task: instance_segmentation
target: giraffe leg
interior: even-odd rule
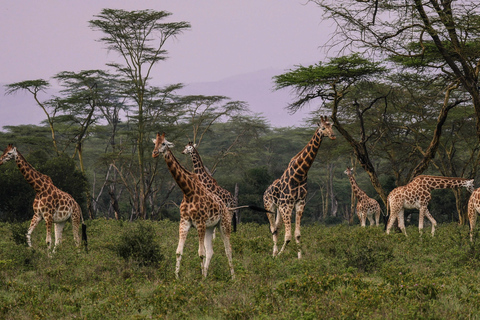
[[[470,224],[470,241],[473,242],[473,232],[476,224],[477,216],[477,211],[473,202],[474,201],[473,197],[471,197],[468,204],[468,216]]]
[[[391,205],[390,215],[389,219],[387,223],[386,232],[388,234],[390,234],[390,231],[394,224],[397,218],[398,214],[397,210],[396,208],[392,208],[392,206]]]
[[[405,236],[407,236],[405,225],[404,218],[404,208],[401,208],[398,213],[398,227],[401,229]]]
[[[424,216],[426,216],[428,218],[432,225],[432,232],[431,230],[432,236],[434,236],[435,230],[435,228],[437,224],[436,220],[433,217],[430,213],[427,207],[423,207]],[[422,208],[419,210],[422,211]]]
[[[204,238],[203,244],[205,251],[205,260],[204,258],[202,273],[204,277],[206,277],[208,272],[208,268],[212,257],[214,252],[213,251],[213,237],[215,229],[215,227],[211,227],[213,228],[206,228]]]
[[[234,269],[233,265],[232,252],[230,240],[231,227],[230,220],[228,220],[225,222],[222,220],[220,228],[220,234],[224,244],[226,256],[228,261],[232,279],[235,279]]]
[[[178,280],[179,276],[180,265],[183,253],[183,250],[187,236],[189,228],[191,227],[191,222],[185,219],[181,219],[179,229],[179,240],[176,252],[176,264],[175,275]]]
[[[375,224],[375,222],[373,218],[373,213],[370,211],[369,211],[366,216],[367,216],[369,223],[370,226],[374,226]]]
[[[291,216],[293,209],[291,205],[282,205],[284,206],[279,206],[279,212],[281,215],[281,217],[285,226],[285,235],[284,242],[281,249],[278,253],[279,256],[284,250],[286,246],[291,240],[292,235],[291,234]],[[278,216],[277,219],[278,221]]]
[[[201,266],[202,274],[205,278],[206,276],[206,270],[205,265],[206,267],[206,252],[205,243],[206,225],[201,223],[196,223],[196,228],[198,233],[199,241],[199,245],[198,254],[201,260]],[[211,237],[210,240],[211,242]],[[207,267],[208,269],[208,264]]]
[[[73,234],[75,245],[78,247],[80,247],[81,242],[81,238],[79,234],[79,232],[81,221],[80,213],[74,213],[71,218],[72,224]]]
[[[381,212],[380,207],[378,204],[377,207],[375,209],[375,222],[376,226],[379,226],[380,224],[380,218]]]
[[[277,210],[276,221],[275,219],[273,230],[275,231],[272,231],[272,237],[274,245],[273,246],[273,252],[272,256],[274,257],[278,255],[278,232],[283,223],[282,216],[280,213],[280,212],[277,208]]]
[[[55,237],[55,243],[54,247],[53,252],[55,252],[58,245],[59,246],[61,244],[62,240],[62,234],[65,224],[65,222],[61,222],[57,223],[54,223]]]
[[[52,241],[51,238],[51,233],[52,229],[53,219],[51,214],[44,214],[44,218],[46,223],[46,242],[48,250],[50,250]]]
[[[32,247],[31,239],[31,235],[33,231],[37,226],[42,219],[43,219],[41,215],[39,212],[36,212],[33,217],[31,221],[30,226],[28,230],[26,235],[28,247]]]
[[[301,259],[302,255],[301,247],[300,243],[301,233],[301,220],[303,213],[305,205],[305,200],[300,200],[295,206],[296,217],[295,224],[295,240],[297,245],[298,259]]]

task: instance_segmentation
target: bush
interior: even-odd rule
[[[137,263],[142,266],[158,264],[163,258],[156,236],[154,228],[146,222],[137,222],[132,225],[126,227],[120,235],[118,245],[113,248],[118,255],[126,260],[130,260]]]

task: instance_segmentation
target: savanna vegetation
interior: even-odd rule
[[[466,209],[469,194],[464,190],[435,190],[429,210],[440,224],[434,239],[410,230],[408,239],[400,234],[386,236],[381,228],[358,228],[349,181],[343,170],[353,165],[358,185],[384,208],[387,194],[396,186],[403,185],[419,174],[477,178],[480,155],[478,75],[480,63],[480,6],[469,1],[314,1],[339,28],[328,45],[348,54],[329,57],[311,66],[299,66],[273,78],[272,87],[297,93],[289,108],[294,112],[308,103],[319,105],[302,127],[272,128],[263,117],[251,112],[246,103],[221,96],[179,96],[180,83],[157,87],[149,72],[167,58],[167,44],[190,28],[189,22],[172,22],[170,13],[149,10],[131,11],[105,9],[90,22],[90,27],[101,35],[100,40],[120,57],[118,62],[107,64],[105,70],[64,71],[50,77],[7,84],[7,94],[27,92],[45,113],[44,124],[5,127],[0,134],[0,144],[13,143],[36,169],[50,176],[57,187],[72,194],[81,205],[88,226],[89,254],[72,249],[71,224],[64,231],[64,243],[52,257],[46,252],[44,224],[33,233],[33,248],[26,247],[24,237],[32,211],[33,192],[13,162],[0,166],[0,242],[0,316],[7,319],[56,318],[305,318],[477,318],[479,313],[479,244],[469,242]],[[190,232],[182,262],[180,280],[174,280],[175,253],[181,194],[162,159],[151,159],[152,139],[157,132],[165,132],[179,161],[191,169],[191,160],[180,152],[189,141],[196,142],[203,161],[221,185],[232,192],[238,187],[238,203],[262,206],[262,194],[270,183],[281,175],[289,161],[310,140],[320,115],[331,117],[338,139],[324,141],[309,174],[309,193],[302,223],[303,260],[298,260],[292,247],[277,259],[271,258],[271,238],[264,213],[241,210],[238,231],[231,238],[237,279],[230,279],[221,241],[217,240],[208,278],[202,281],[194,229]],[[409,228],[414,228],[417,215],[413,215]],[[55,91],[52,80],[61,88]]]
[[[353,227],[343,224],[329,227],[318,223],[305,226],[302,231],[304,256],[300,261],[292,245],[278,258],[271,258],[272,241],[266,225],[251,223],[242,224],[232,238],[236,279],[231,280],[222,241],[217,238],[214,242],[215,251],[207,279],[202,279],[195,229],[191,231],[186,243],[179,280],[175,280],[174,271],[178,224],[169,220],[128,222],[115,220],[96,219],[88,221],[90,253],[72,250],[71,224],[64,231],[64,243],[53,257],[48,257],[44,240],[44,228],[39,227],[33,238],[35,250],[26,247],[23,235],[26,227],[26,223],[0,224],[2,236],[0,248],[0,318],[5,319],[74,319],[163,319],[272,319],[476,319],[480,313],[480,250],[479,243],[471,244],[468,237],[468,227],[452,223],[443,223],[434,237],[427,235],[420,237],[414,226],[408,227],[409,238],[400,233],[385,235],[381,227],[365,228]]]

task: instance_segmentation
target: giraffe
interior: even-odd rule
[[[366,227],[367,217],[370,223],[370,227],[374,225],[374,216],[375,218],[375,225],[379,226],[380,215],[381,211],[379,203],[374,199],[369,197],[364,191],[360,189],[353,175],[353,168],[347,168],[344,173],[349,177],[350,183],[352,187],[352,191],[357,199],[357,203],[356,210],[362,227]]]
[[[465,187],[468,191],[473,192],[474,188],[474,179],[457,178],[453,177],[447,177],[424,175],[416,176],[408,185],[398,187],[391,191],[387,198],[387,216],[389,212],[389,218],[386,229],[388,235],[396,219],[398,219],[398,226],[406,236],[404,220],[404,208],[411,209],[419,209],[419,232],[421,233],[423,229],[423,224],[425,215],[429,219],[432,225],[432,237],[435,231],[436,221],[429,212],[427,207],[431,197],[431,190],[461,187]]]
[[[66,222],[70,217],[72,222],[74,240],[77,246],[80,247],[80,241],[79,232],[80,222],[82,222],[82,239],[87,251],[86,228],[83,219],[81,208],[71,195],[57,188],[53,183],[50,177],[39,172],[35,168],[29,164],[17,148],[10,143],[0,157],[0,165],[14,159],[17,165],[27,182],[32,186],[36,193],[33,205],[34,215],[26,235],[28,245],[32,247],[31,238],[31,234],[43,218],[46,224],[46,243],[49,250],[51,247],[51,232],[52,224],[54,224],[55,234],[55,243],[53,252],[62,241],[62,232]]]
[[[273,256],[275,257],[282,253],[287,245],[291,240],[291,220],[293,209],[295,209],[295,238],[298,250],[298,258],[301,258],[300,238],[301,234],[300,229],[300,223],[306,202],[307,188],[307,174],[316,156],[322,141],[322,138],[326,136],[333,140],[336,138],[332,128],[332,124],[327,120],[327,117],[321,117],[321,120],[313,136],[305,147],[296,155],[291,159],[288,166],[280,178],[275,180],[266,190],[263,197],[264,205],[270,225],[270,230],[273,236]],[[277,243],[278,235],[278,230],[283,222],[285,226],[285,239],[282,248],[278,251]]]
[[[176,252],[176,264],[175,275],[178,280],[183,250],[187,235],[189,230],[192,225],[197,229],[199,240],[199,246],[198,253],[201,259],[202,276],[206,277],[210,261],[213,255],[213,247],[212,242],[213,232],[216,226],[219,225],[221,237],[224,243],[225,250],[229,265],[232,278],[234,278],[234,271],[232,259],[232,252],[230,242],[231,222],[231,213],[220,198],[206,189],[202,184],[196,174],[188,171],[181,165],[169,149],[175,145],[165,139],[165,132],[161,136],[158,132],[155,140],[153,139],[155,146],[151,156],[155,158],[162,154],[166,162],[167,166],[175,181],[182,190],[184,194],[180,207],[179,241]]]
[[[476,188],[471,195],[468,202],[468,216],[470,224],[470,241],[474,242],[473,241],[473,231],[475,227],[477,219],[477,215],[480,211],[480,188]]]
[[[199,179],[206,189],[215,194],[221,199],[223,200],[227,207],[232,208],[236,206],[237,202],[232,194],[227,190],[218,185],[217,181],[213,177],[208,171],[205,167],[198,151],[196,148],[196,144],[189,142],[185,147],[182,153],[191,155],[193,166],[193,170]],[[233,232],[236,232],[236,214],[234,213],[232,218],[233,228]]]

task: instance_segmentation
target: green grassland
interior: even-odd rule
[[[407,228],[408,238],[399,232],[387,236],[381,227],[338,226],[311,225],[302,227],[303,254],[301,261],[296,258],[295,244],[290,243],[286,251],[278,258],[271,258],[272,242],[267,225],[241,224],[231,240],[233,249],[236,278],[231,280],[221,238],[214,239],[215,251],[207,279],[202,279],[198,254],[198,240],[195,228],[190,231],[185,248],[179,280],[174,277],[175,253],[178,237],[178,223],[169,221],[147,221],[130,223],[119,221],[98,219],[88,221],[89,253],[74,248],[71,225],[64,229],[64,242],[57,252],[49,255],[44,241],[45,225],[41,224],[35,231],[33,237],[33,249],[26,247],[22,236],[29,223],[0,225],[0,319],[7,319],[289,319],[480,319],[480,241],[471,245],[468,236],[468,227],[452,223],[439,225],[435,237],[431,237],[428,226],[422,237],[413,225]]]

